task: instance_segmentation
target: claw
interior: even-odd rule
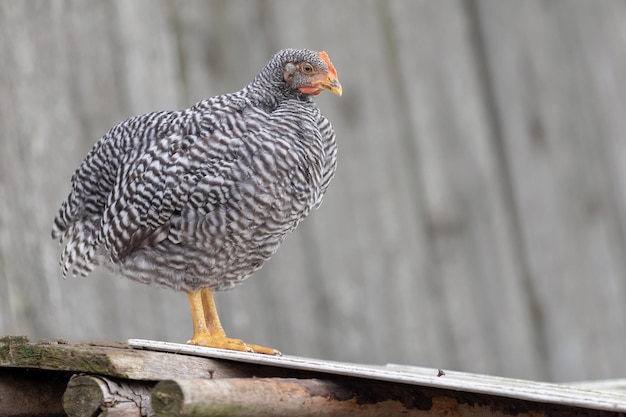
[[[200,334],[186,342],[189,344],[208,347],[254,353],[273,355],[283,355],[277,350],[272,348],[251,344],[247,344],[239,339],[224,337],[213,337],[208,334]]]

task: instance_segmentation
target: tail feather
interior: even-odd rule
[[[64,278],[69,275],[76,276],[87,276],[97,266],[95,261],[97,251],[100,245],[99,218],[89,218],[66,226],[64,230],[59,227],[58,237],[62,245],[65,245],[60,260],[60,264]],[[53,238],[55,235],[55,230],[53,227]]]
[[[63,242],[70,223],[68,216],[67,209],[67,199],[62,204],[53,222],[51,233],[52,238],[56,240],[61,240],[61,244]]]

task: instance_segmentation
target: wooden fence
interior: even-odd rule
[[[297,355],[352,362],[400,363],[526,378],[561,381],[621,377],[626,373],[626,41],[626,1],[379,0],[257,1],[118,1],[102,2],[25,0],[0,2],[0,334],[79,340],[142,338],[181,342],[192,334],[186,296],[129,282],[101,271],[84,280],[60,278],[57,245],[48,238],[51,222],[69,187],[70,176],[92,145],[110,126],[133,115],[160,109],[184,108],[203,98],[243,87],[275,51],[286,46],[327,50],[339,72],[345,96],[321,95],[319,105],[335,126],[340,146],[339,169],[322,208],[307,219],[260,272],[235,291],[218,295],[218,307],[229,334]]]

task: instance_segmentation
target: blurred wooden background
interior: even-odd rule
[[[6,1],[0,1],[0,334],[27,335],[32,338],[105,339],[147,338],[183,342],[191,336],[191,324],[185,295],[147,287],[99,271],[86,279],[61,279],[58,264],[59,249],[48,233],[58,206],[69,191],[69,178],[95,141],[115,124],[137,113],[186,107],[206,97],[239,89],[249,82],[275,51],[287,46],[327,50],[339,72],[345,96],[322,95],[317,102],[336,128],[340,147],[339,171],[322,207],[307,219],[260,272],[234,291],[217,295],[222,320],[230,335],[281,349],[286,354],[368,363],[401,363],[525,378],[562,381],[626,376],[626,1],[379,0],[250,1]]]

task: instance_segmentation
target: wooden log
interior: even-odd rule
[[[159,417],[179,416],[196,417],[227,416],[242,417],[251,416],[331,416],[436,416],[447,415],[461,417],[495,416],[538,417],[553,415],[582,415],[602,417],[621,415],[619,407],[602,410],[578,406],[559,404],[555,392],[551,401],[529,401],[504,396],[465,392],[461,389],[453,390],[355,378],[325,375],[328,379],[259,378],[172,380],[159,382],[152,391],[152,407]],[[589,397],[601,397],[607,393],[589,392]],[[505,387],[509,381],[502,378],[501,382]],[[543,384],[534,383],[538,389]],[[446,374],[435,378],[446,378]],[[561,395],[567,395],[564,389]]]
[[[151,390],[154,384],[145,382],[131,381],[118,381],[100,376],[84,375],[75,375],[70,379],[63,397],[63,408],[69,417],[89,417],[104,414],[108,417],[145,417],[154,415],[151,405]]]
[[[67,376],[41,371],[31,370],[27,371],[20,369],[0,368],[0,416],[65,416],[61,400],[67,381]]]
[[[269,378],[249,379],[232,379],[210,380],[205,379],[161,381],[153,390],[152,399],[153,408],[159,417],[180,416],[198,417],[227,416],[239,417],[252,416],[274,416],[278,417],[295,416],[350,416],[354,415],[365,416],[416,416],[424,412],[392,398],[370,398],[366,400],[348,386],[329,381],[314,379]]]

